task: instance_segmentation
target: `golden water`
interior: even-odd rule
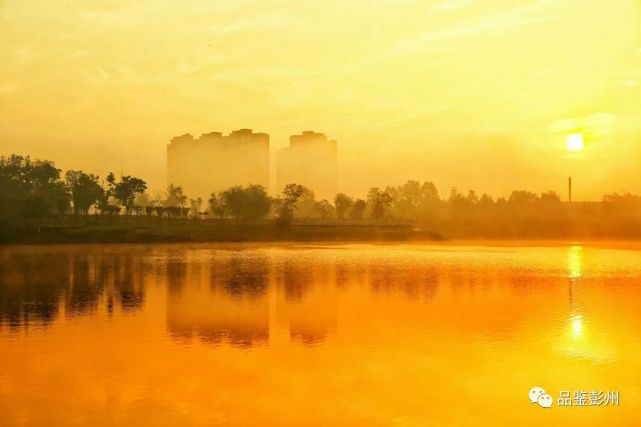
[[[0,426],[426,426],[641,425],[641,252],[634,247],[562,245],[553,246],[289,245],[196,245],[82,246],[0,247]],[[619,391],[620,406],[558,407],[555,403],[561,390]],[[532,386],[542,386],[554,399],[555,405],[547,410],[529,402],[527,394]]]

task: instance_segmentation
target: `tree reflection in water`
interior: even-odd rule
[[[0,323],[8,325],[10,329],[15,331],[31,326],[48,326],[62,313],[68,317],[89,315],[103,307],[110,314],[116,309],[124,311],[138,311],[144,303],[145,290],[144,279],[149,268],[148,259],[135,252],[106,251],[92,247],[82,248],[78,247],[56,248],[39,247],[35,248],[5,249],[0,252]]]

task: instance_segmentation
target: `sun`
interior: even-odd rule
[[[580,151],[584,149],[584,138],[583,134],[579,133],[573,133],[575,134],[570,134],[567,138],[567,149],[570,151]]]

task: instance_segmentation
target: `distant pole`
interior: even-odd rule
[[[571,176],[569,177],[568,178],[568,197],[569,203],[572,203],[572,180]]]

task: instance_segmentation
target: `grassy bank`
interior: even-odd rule
[[[255,223],[239,223],[227,221],[180,219],[149,217],[134,217],[70,216],[42,221],[6,221],[0,225],[0,243],[142,243],[165,242],[223,242],[274,241],[421,241],[440,240],[441,236],[435,232],[418,231],[407,225],[345,224],[314,224],[296,223],[289,227],[279,226],[273,222]]]

